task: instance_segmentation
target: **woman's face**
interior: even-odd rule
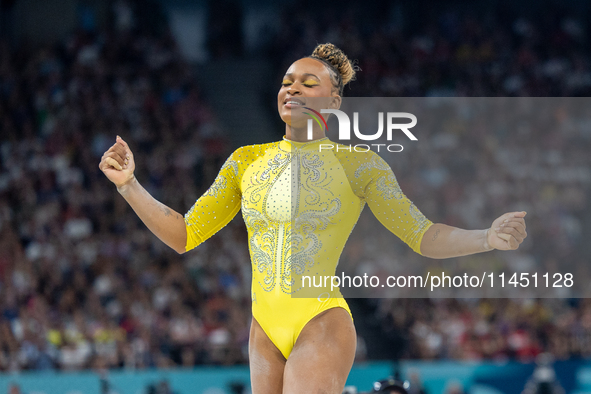
[[[282,81],[281,87],[278,93],[278,109],[280,116],[285,123],[296,128],[302,128],[306,127],[306,122],[309,117],[301,113],[307,110],[302,107],[309,107],[319,112],[320,109],[339,108],[340,104],[340,97],[333,86],[328,69],[322,62],[311,58],[302,58],[291,65],[288,69]]]

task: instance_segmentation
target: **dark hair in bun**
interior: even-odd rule
[[[341,49],[330,43],[317,45],[313,52],[309,57],[323,62],[327,67],[331,76],[331,79],[335,88],[342,97],[344,85],[353,80],[355,80],[356,71],[360,70],[358,66],[348,59],[348,58]]]

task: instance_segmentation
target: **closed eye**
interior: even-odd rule
[[[320,85],[319,84],[319,83],[313,80],[307,80],[303,82],[303,85],[309,88]],[[283,86],[288,86],[293,84],[293,81],[289,80],[283,80],[281,84]]]

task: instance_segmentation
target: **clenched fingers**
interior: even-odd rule
[[[123,168],[116,160],[111,157],[106,157],[105,159],[105,163],[113,167],[118,170],[122,170]]]
[[[495,231],[499,234],[508,234],[513,236],[520,244],[527,235],[523,218],[516,218],[500,225]]]

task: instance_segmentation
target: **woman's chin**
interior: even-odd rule
[[[306,129],[307,127],[307,119],[300,116],[291,116],[291,114],[281,114],[281,118],[284,123],[292,128],[299,129]]]
[[[305,131],[307,130],[307,126],[306,122],[298,122],[292,123],[290,118],[290,120],[285,120],[283,121],[287,124],[286,125],[290,126],[292,130],[300,130]]]

